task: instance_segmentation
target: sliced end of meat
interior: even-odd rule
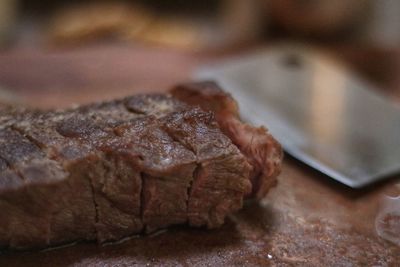
[[[192,106],[200,106],[203,110],[214,112],[217,121],[221,129],[232,141],[240,150],[252,167],[250,178],[252,185],[252,191],[249,197],[255,197],[261,200],[266,194],[276,183],[276,177],[280,174],[283,155],[281,146],[268,132],[266,128],[262,127],[254,127],[243,122],[239,119],[238,106],[235,100],[228,94],[221,89],[215,82],[208,81],[206,82],[199,82],[179,85],[171,89],[171,94],[176,98]]]
[[[161,122],[153,116],[149,116],[123,123],[114,129],[116,133],[122,141],[123,147],[115,147],[110,150],[115,151],[120,151],[130,159],[137,169],[141,170],[143,179],[142,196],[142,219],[146,232],[152,232],[158,229],[177,224],[183,224],[187,222],[187,213],[188,191],[193,179],[193,172],[196,166],[196,158],[194,154],[175,140],[162,129]]]
[[[244,195],[250,192],[251,186],[248,178],[249,176],[250,166],[244,157],[230,139],[221,132],[213,117],[213,113],[201,111],[198,107],[185,111],[173,113],[163,118],[164,124],[164,129],[176,140],[192,151],[196,156],[198,165],[194,174],[194,179],[189,193],[188,210],[189,224],[193,226],[201,226],[205,225],[209,228],[216,228],[223,224],[225,217],[241,208]]]
[[[177,98],[167,95],[141,95],[105,103],[94,104],[70,110],[35,113],[28,111],[18,114],[11,110],[0,116],[0,179],[0,219],[0,248],[22,249],[55,245],[81,240],[113,241],[144,230],[148,232],[175,224],[184,224],[214,228],[220,226],[226,217],[241,208],[244,196],[254,196],[262,198],[275,181],[280,169],[282,154],[280,146],[263,127],[256,128],[239,121],[237,103],[211,82],[179,86],[172,92]],[[201,108],[188,106],[199,104]]]

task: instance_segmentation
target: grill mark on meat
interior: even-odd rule
[[[43,155],[41,149],[31,142],[25,137],[18,132],[14,130],[9,127],[0,130],[0,140],[3,139],[4,141],[0,143],[0,156],[12,167],[18,164],[24,163],[36,158],[43,158]]]
[[[167,133],[170,138],[176,142],[177,142],[190,151],[195,155],[197,156],[197,153],[195,149],[186,142],[184,142],[179,138],[175,135],[174,135],[166,124],[164,120],[162,124],[162,129]]]
[[[9,163],[5,159],[0,158],[1,161],[6,165],[6,169],[2,170],[0,178],[0,194],[6,194],[13,190],[21,184],[23,183],[23,179],[20,174],[19,174],[13,170]],[[0,240],[0,250],[8,248],[12,237],[10,232],[8,228],[9,228],[9,221],[8,223],[9,218],[1,218],[1,216],[7,215],[3,213],[0,213],[0,219],[0,223],[2,223],[0,230],[0,234],[3,238],[3,240]],[[0,207],[11,205],[6,200],[0,198]],[[1,212],[5,212],[6,208]],[[18,179],[18,181],[15,180]]]
[[[197,156],[197,162],[203,165],[208,162],[212,162],[220,159],[221,158],[225,158],[229,159],[232,155],[240,155],[239,151],[231,142],[228,138],[221,133],[216,124],[211,113],[206,113],[197,109],[193,109],[180,113],[173,113],[166,117],[165,116],[164,125],[169,133],[186,146]],[[231,188],[241,191],[241,189],[235,186]],[[223,184],[223,189],[230,185]],[[243,177],[245,181],[247,179]]]
[[[62,165],[62,160],[59,155],[52,153],[53,151],[53,146],[55,146],[53,142],[49,144],[42,140],[37,139],[37,136],[33,135],[32,134],[32,129],[30,126],[27,130],[23,125],[17,124],[13,124],[11,127],[16,131],[17,131],[26,138],[43,152],[44,156],[53,161],[58,163],[58,164]],[[51,138],[54,142],[55,143],[60,142],[64,137],[56,131],[52,131],[50,127],[49,129],[51,132]],[[32,122],[36,122],[34,119]]]
[[[121,125],[115,129],[118,135],[131,141],[135,146],[131,148],[139,156],[141,155],[138,168],[142,170],[143,185],[142,198],[142,216],[145,226],[146,232],[151,232],[167,225],[186,222],[186,214],[187,188],[192,177],[192,173],[194,168],[195,158],[193,154],[178,143],[173,140],[161,129],[159,121],[154,117],[151,116],[146,118],[141,118]]]
[[[210,229],[221,225],[226,214],[230,213],[242,207],[241,196],[249,190],[250,185],[247,179],[248,167],[247,162],[242,165],[236,163],[245,160],[242,158],[235,158],[236,166],[229,163],[234,159],[232,157],[235,153],[239,155],[237,148],[219,131],[211,113],[207,113],[195,108],[180,112],[172,113],[164,118],[164,124],[168,132],[194,151],[197,158],[198,168],[193,180],[189,196],[189,221],[190,225],[197,226],[207,225]],[[231,196],[238,199],[236,202],[231,202],[224,197]],[[226,175],[220,175],[225,172],[230,172],[228,180]],[[244,177],[238,176],[238,173],[243,173]],[[232,167],[234,171],[227,169]],[[207,140],[203,138],[207,135]],[[239,191],[235,194],[233,191]],[[223,188],[228,190],[220,190]]]
[[[8,155],[12,155],[11,157],[9,156],[0,155],[0,157],[6,164],[8,168],[9,169],[13,171],[25,184],[27,181],[26,177],[21,173],[21,169],[18,166],[22,163],[31,161],[32,159],[28,157],[28,158],[23,158],[23,160],[19,161],[13,154],[13,146],[14,146],[13,142],[11,142],[11,147],[9,143],[2,147],[10,147],[4,152]],[[17,139],[16,140],[12,140],[10,141],[18,142],[24,142],[27,146],[34,145],[30,149],[26,149],[26,151],[21,151],[19,152],[20,154],[17,153],[17,156],[21,155],[21,158],[25,156],[26,157],[27,156],[26,154],[22,156],[21,153],[25,152],[29,155],[29,152],[33,153],[32,148],[34,147],[41,151],[42,150],[38,147],[23,135],[13,129],[12,129],[11,125],[8,126],[2,129],[0,129],[0,131],[10,131],[10,133],[14,133],[16,134],[13,139]],[[2,152],[4,153],[2,149],[0,147],[0,153]],[[40,155],[41,158],[44,155]]]
[[[158,118],[162,117],[169,113],[178,111],[184,109],[187,105],[174,99],[170,95],[162,94],[152,94],[150,95],[138,95],[130,97],[124,99],[123,103],[127,111],[137,114],[146,115],[152,115]]]
[[[151,116],[156,116],[157,118],[161,118],[167,116],[172,112],[176,112],[178,110],[183,110],[188,108],[186,105],[173,99],[169,96],[156,94],[158,95],[143,95],[136,97],[128,98],[124,101],[127,112],[132,112],[136,114],[141,114]],[[196,166],[192,173],[190,182],[186,190],[186,222],[189,222],[189,204],[191,195],[190,193],[192,189],[193,182],[196,178],[195,174],[195,170],[199,168],[200,164],[196,158]],[[162,122],[160,126],[162,131],[167,134],[170,139],[178,143],[191,152],[196,155],[194,149],[171,134]],[[142,200],[144,204],[145,202],[144,196]]]
[[[122,232],[124,236],[134,234],[140,231],[143,227],[140,212],[140,207],[141,203],[140,196],[142,188],[142,179],[136,171],[132,172],[130,186],[136,184],[137,190],[139,190],[137,200],[138,210],[135,214],[124,209],[118,204],[121,200],[109,196],[106,186],[107,181],[112,181],[117,185],[120,181],[117,180],[123,176],[119,171],[123,172],[136,156],[128,152],[120,151],[119,144],[123,143],[121,136],[115,128],[129,120],[135,119],[137,116],[126,111],[119,100],[111,103],[104,103],[79,110],[80,113],[85,112],[85,116],[92,119],[95,127],[90,128],[98,128],[96,124],[101,125],[101,130],[108,133],[103,136],[104,140],[96,135],[96,143],[86,139],[88,134],[90,140],[91,131],[83,133],[83,137],[82,141],[92,143],[93,148],[100,157],[102,168],[104,173],[100,174],[105,184],[98,183],[95,187],[95,196],[102,204],[97,203],[101,209],[99,215],[99,225],[104,233],[99,235],[98,239],[100,243],[108,241],[117,240],[123,237]],[[115,221],[121,220],[122,226],[114,225],[105,221],[107,214],[106,209],[112,209],[119,214],[113,214],[121,217]],[[114,154],[110,160],[106,159],[107,154]],[[117,164],[110,168],[108,162],[113,162]],[[127,220],[131,220],[131,226],[125,224]],[[131,229],[135,225],[141,229]],[[123,157],[116,157],[119,152]],[[122,188],[116,188],[116,190],[127,190]],[[122,162],[123,170],[118,162]],[[132,220],[140,220],[140,222],[133,222]],[[108,226],[111,231],[107,233]],[[118,146],[113,147],[114,143]],[[124,156],[127,160],[123,160]],[[82,135],[80,132],[78,135]]]
[[[3,153],[2,157],[8,166],[9,169],[13,171],[15,175],[21,179],[23,184],[26,184],[32,181],[36,183],[41,177],[37,175],[37,169],[35,169],[35,164],[41,164],[37,162],[37,160],[46,159],[40,148],[28,140],[24,135],[13,129],[9,125],[1,130],[5,142],[3,141],[1,152]],[[8,242],[7,246],[16,246],[14,247],[24,246],[23,244],[26,240],[25,232],[19,233],[14,233],[15,223],[22,223],[20,222],[6,221],[2,220],[3,228],[8,226],[9,234]],[[50,228],[50,224],[38,225],[36,226],[32,226],[34,231],[39,232],[42,236],[36,240],[32,240],[32,242],[37,242],[41,245],[49,245]],[[2,205],[4,208],[4,205],[13,211],[15,216],[18,216],[22,220],[27,216],[29,216],[26,210],[21,208],[17,203],[14,203],[14,197],[8,200],[2,199]],[[22,195],[17,194],[15,198],[21,197],[19,201],[23,201],[23,198],[30,199],[34,191],[24,187],[21,191]],[[11,195],[16,194],[15,187],[14,190],[9,191],[8,194]],[[41,214],[46,218],[51,218],[51,214]],[[5,152],[8,155],[4,155]]]
[[[112,140],[116,138],[112,131],[107,133],[100,128],[93,122],[88,122],[86,129],[80,130],[83,127],[77,127],[75,123],[81,124],[80,119],[69,121],[66,123],[72,123],[71,128],[61,124],[58,125],[58,130],[61,134],[65,134],[71,138],[77,138],[81,142],[90,144],[98,157],[93,164],[97,166],[89,173],[98,177],[91,177],[91,183],[94,194],[94,200],[97,206],[97,220],[96,224],[97,234],[97,239],[99,243],[116,240],[139,230],[131,228],[137,227],[135,220],[138,215],[122,209],[119,203],[114,203],[114,201],[120,201],[119,196],[110,198],[109,191],[107,188],[108,181],[112,181],[115,185],[114,189],[121,193],[121,197],[125,196],[122,187],[118,187],[120,183],[118,175],[122,175],[123,168],[127,168],[126,163],[123,161],[121,169],[120,159],[113,157],[107,159],[107,155],[97,146],[102,143],[102,138],[108,138]],[[109,211],[115,216],[115,223],[107,218]],[[116,164],[112,166],[114,173],[110,171],[110,167],[107,163]],[[132,176],[132,182],[136,181],[136,178]],[[63,126],[61,132],[59,126]],[[126,184],[129,188],[132,184]],[[131,203],[134,208],[135,203]],[[95,142],[90,141],[94,138]],[[139,183],[139,189],[142,187]],[[78,131],[74,131],[76,127]],[[103,122],[100,118],[101,124]],[[106,127],[107,125],[102,125]]]
[[[172,102],[170,97],[166,97],[165,95],[153,95],[151,96],[139,96],[138,100],[136,97],[124,99],[125,107],[128,112],[136,114],[141,114],[151,116],[162,117],[168,111],[172,110],[172,106],[169,106]],[[146,222],[145,210],[146,200],[144,192],[148,187],[150,182],[154,183],[155,179],[163,180],[166,178],[160,177],[152,177],[146,176],[149,178],[143,180],[142,211],[143,217],[143,221]],[[193,174],[191,174],[189,183],[185,192],[185,210],[186,212],[185,217],[185,221],[180,223],[187,222],[188,219],[187,214],[187,210],[189,199],[189,194],[193,179],[194,179]],[[182,145],[181,143],[174,139],[160,126],[160,128],[172,141]],[[145,228],[147,232],[152,232],[152,227],[147,224]],[[168,179],[164,182],[164,186],[168,183]],[[187,149],[184,145],[183,147]],[[155,185],[158,183],[156,181]]]
[[[101,242],[118,239],[143,231],[150,231],[176,223],[188,223],[195,226],[206,225],[211,228],[222,224],[226,216],[242,206],[243,197],[249,185],[247,164],[242,155],[229,138],[222,134],[212,114],[193,108],[165,94],[156,94],[130,97],[120,100],[90,105],[65,111],[43,112],[34,115],[29,111],[18,120],[0,115],[0,122],[4,121],[42,151],[43,158],[61,165],[68,175],[62,183],[54,183],[55,194],[59,193],[66,205],[72,203],[76,209],[83,200],[90,209],[90,216],[82,217],[80,213],[72,214],[79,220],[91,222],[90,233],[77,232],[68,236],[69,231],[63,236],[57,235],[65,227],[74,231],[70,223],[63,224],[64,215],[57,212],[62,210],[64,204],[50,205],[48,220],[57,223],[47,225],[46,243],[52,245],[74,241],[79,237],[88,240],[96,239]],[[188,128],[179,128],[179,119],[176,125],[166,125],[173,116],[184,116]],[[82,196],[73,193],[78,186],[86,193],[83,199],[74,202]],[[176,134],[177,128],[189,135],[187,140]],[[136,128],[135,123],[142,121],[147,123]],[[42,119],[39,124],[35,123],[37,116]]]
[[[174,117],[170,114],[178,114],[186,110],[190,110],[186,105],[173,99],[169,96],[161,96],[163,97],[158,96],[151,98],[146,96],[138,101],[132,100],[125,105],[129,105],[134,106],[133,110],[137,111],[138,110],[149,115],[154,115],[163,120],[164,116]],[[188,208],[193,205],[189,203],[196,203],[196,200],[191,200],[194,193],[193,186],[195,184],[200,180],[202,171],[208,168],[204,166],[206,159],[201,159],[201,152],[192,147],[190,142],[184,142],[170,132],[169,132],[164,119],[163,124],[163,129],[173,140],[177,141],[190,151],[191,151],[197,156],[197,170],[196,175],[194,175],[188,189]],[[160,114],[157,108],[160,104],[156,100],[162,100],[161,106],[168,110],[165,103],[169,103],[170,105],[174,106],[175,110],[179,110],[179,111],[165,114]],[[212,122],[213,118],[212,114],[203,112],[196,110],[195,112],[199,117],[200,121],[207,124]],[[209,215],[208,218],[213,218],[206,223],[211,228],[222,224],[221,218]],[[241,200],[238,205],[234,206],[230,204],[215,204],[220,205],[219,207],[223,207],[224,205],[228,205],[227,209],[235,210],[242,206]],[[205,224],[205,222],[194,221],[190,224],[198,226]],[[218,207],[211,208],[211,205],[207,213],[217,213],[211,209],[217,209]],[[191,212],[189,212],[187,217],[190,217]]]
[[[54,146],[64,138],[55,131],[51,131],[51,139],[55,139],[46,144],[46,140],[50,140],[45,138],[41,140],[34,138],[37,136],[31,134],[32,127],[21,122],[13,125],[13,128],[19,131],[23,135],[38,146],[50,161],[55,163],[60,166],[69,173],[65,181],[57,188],[63,192],[69,191],[72,195],[75,190],[83,190],[86,185],[91,186],[91,182],[87,177],[83,177],[86,182],[78,182],[76,175],[68,171],[74,170],[76,165],[77,170],[83,167],[76,164],[74,164],[66,169],[65,164],[66,160],[60,158],[60,155],[53,153]],[[53,227],[55,223],[61,223],[61,228],[67,227],[67,232],[74,229],[68,229],[69,225],[62,225],[64,223],[59,219],[63,220],[63,216],[58,218],[55,216],[62,216],[64,211],[55,209],[56,210],[51,211],[51,215],[49,221],[49,231],[51,231],[52,238],[56,238],[52,242],[52,244],[57,245],[78,241],[94,235],[96,230],[93,223],[93,227],[90,227],[92,233],[88,233],[84,236],[76,236],[75,232],[71,235],[76,237],[76,238],[63,241],[57,241],[58,237],[53,234],[60,234],[60,230],[57,232],[53,232]],[[90,200],[93,205],[86,206],[92,209],[94,213],[87,213],[87,215],[80,215],[80,211],[74,210],[73,209],[69,210],[76,219],[88,219],[91,215],[89,214],[96,214],[95,207],[93,201],[93,196],[91,190],[86,190],[85,192],[90,195]],[[80,222],[84,227],[88,227],[89,220]],[[76,187],[77,181],[82,188],[76,188],[69,183],[74,183]],[[39,119],[41,123],[40,116],[32,118],[31,124],[35,122],[35,119]],[[41,119],[46,121],[46,114],[42,113],[45,117]],[[80,204],[75,203],[76,207]],[[25,124],[28,128],[24,128]],[[65,186],[65,190],[61,188]],[[78,198],[83,197],[78,195]],[[47,129],[51,130],[51,127]],[[56,112],[55,116],[57,116]]]
[[[17,127],[13,124],[14,125],[10,125],[10,128],[17,132],[21,135],[25,137],[27,139],[38,148],[45,154],[47,154],[45,150],[45,149],[42,144],[35,139],[28,135],[21,129]]]
[[[49,241],[51,230],[50,222],[53,214],[51,210],[47,211],[46,200],[40,202],[30,208],[18,205],[21,201],[31,204],[37,193],[41,191],[37,183],[36,183],[28,187],[23,187],[18,190],[12,190],[7,192],[3,192],[2,207],[9,207],[5,208],[11,213],[5,215],[10,217],[17,216],[18,220],[0,220],[3,228],[8,224],[10,236],[8,242],[8,246],[15,248],[25,248],[29,244],[41,247],[50,245]],[[30,180],[36,181],[43,179],[44,172],[48,171],[47,167],[49,162],[43,161],[42,163],[38,162],[20,168],[15,174],[19,177],[23,177],[25,181]],[[36,224],[31,224],[31,220],[36,220],[38,220]],[[24,227],[21,231],[16,232],[16,230],[21,230],[19,227]],[[53,177],[60,177],[56,174],[53,174]],[[29,228],[33,233],[29,232]],[[53,186],[54,183],[48,186]],[[24,183],[26,186],[27,182]],[[33,236],[28,236],[33,234]]]

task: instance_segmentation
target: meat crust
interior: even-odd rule
[[[239,117],[238,104],[229,94],[225,92],[214,82],[210,81],[203,82],[191,83],[179,85],[171,89],[171,94],[176,98],[190,105],[200,107],[204,110],[214,112],[217,121],[222,132],[229,137],[232,141],[240,150],[252,167],[250,175],[250,179],[253,186],[250,197],[255,197],[261,200],[267,193],[277,182],[276,178],[281,173],[281,165],[283,157],[283,152],[280,145],[264,126],[258,127],[252,126],[241,121]]]
[[[223,224],[226,217],[241,208],[245,197],[254,196],[261,198],[271,186],[280,170],[281,152],[280,147],[264,128],[254,128],[239,121],[236,102],[213,84],[180,85],[169,94],[138,95],[104,103],[98,103],[61,111],[40,111],[9,107],[0,108],[0,210],[0,249],[25,249],[49,247],[82,240],[95,240],[100,243],[117,240],[130,235],[153,231],[176,224],[188,224],[192,226],[214,228]],[[212,106],[193,107],[187,92],[205,100]]]

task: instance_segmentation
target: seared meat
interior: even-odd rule
[[[186,104],[167,94],[140,95],[105,103],[94,104],[63,111],[35,111],[3,106],[0,110],[0,230],[0,248],[22,249],[48,247],[81,240],[96,240],[100,243],[143,232],[150,232],[175,224],[186,224],[214,228],[223,224],[225,217],[242,207],[243,198],[255,192],[260,199],[278,173],[281,159],[280,147],[266,131],[242,124],[238,119],[235,102],[220,90],[214,101],[209,101],[214,105],[230,103],[236,108],[228,112],[223,105],[218,109],[202,106],[203,110]],[[184,92],[200,85],[196,84],[178,87],[173,93]],[[260,146],[255,146],[248,136],[256,136]],[[208,98],[213,99],[213,94],[206,93]]]
[[[230,95],[225,92],[214,82],[201,82],[197,83],[184,84],[177,86],[171,90],[172,95],[176,98],[193,106],[200,106],[204,111],[213,111],[222,132],[230,138],[234,144],[238,147],[252,167],[250,179],[253,186],[251,194],[259,199],[263,198],[270,188],[276,184],[276,178],[279,174],[281,170],[281,164],[283,156],[283,152],[279,143],[270,135],[265,127],[254,127],[242,122],[239,118],[238,106],[236,102]]]

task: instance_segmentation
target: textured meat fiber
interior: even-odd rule
[[[221,130],[240,150],[245,157],[252,168],[250,175],[250,180],[253,186],[251,196],[259,199],[263,198],[270,188],[276,184],[276,178],[281,171],[281,165],[283,156],[283,152],[281,146],[265,127],[254,127],[241,121],[239,117],[238,105],[234,99],[220,88],[215,82],[199,82],[179,85],[171,90],[172,95],[176,98],[192,106],[200,106],[203,110],[213,112]]]
[[[149,232],[175,224],[186,224],[214,228],[220,226],[228,215],[242,207],[243,198],[255,192],[259,198],[268,188],[260,189],[265,182],[271,181],[278,172],[269,166],[268,175],[259,162],[273,160],[264,150],[270,151],[276,144],[262,141],[258,153],[261,157],[250,155],[255,151],[248,148],[247,131],[252,135],[255,130],[250,126],[243,127],[235,114],[236,110],[226,112],[231,130],[221,123],[223,106],[217,109],[194,108],[167,94],[137,95],[114,101],[89,105],[62,111],[35,111],[9,107],[0,109],[0,207],[3,211],[0,215],[0,247],[15,249],[46,247],[82,240],[96,240],[100,243],[116,240],[134,234]],[[220,100],[210,101],[214,105],[236,102],[219,101],[231,99],[221,91],[219,95],[215,95]],[[273,140],[264,130],[257,134],[265,140]],[[192,89],[189,84],[179,88]],[[242,135],[231,134],[238,129]]]

